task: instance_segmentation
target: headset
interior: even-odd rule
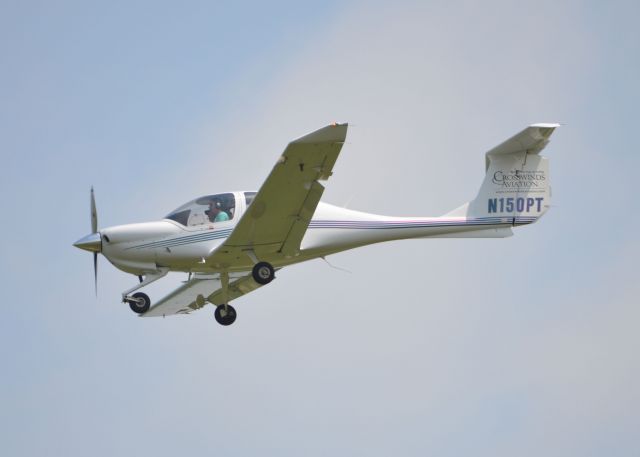
[[[222,211],[222,204],[220,201],[216,199],[217,200],[212,200],[208,203],[210,204],[217,209],[221,211]],[[208,216],[212,216],[210,214],[210,210],[208,209],[203,212]]]

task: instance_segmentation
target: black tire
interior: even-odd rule
[[[255,264],[252,270],[252,275],[255,281],[259,284],[264,285],[269,283],[275,278],[275,274],[273,266],[267,262],[259,262]]]
[[[235,308],[229,305],[226,305],[226,313],[225,310],[225,305],[220,305],[215,308],[214,316],[216,320],[219,324],[224,326],[228,326],[234,323],[236,319],[237,315]]]
[[[132,311],[138,314],[142,314],[149,310],[151,304],[150,299],[146,294],[139,292],[132,295],[133,300],[129,301],[129,305]]]

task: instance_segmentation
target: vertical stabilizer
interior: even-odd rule
[[[514,225],[533,223],[544,214],[550,206],[551,190],[549,180],[548,159],[538,154],[549,143],[549,138],[559,124],[533,124],[486,153],[486,175],[476,198],[446,215],[454,216],[510,222]]]

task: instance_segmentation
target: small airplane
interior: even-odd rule
[[[346,138],[348,124],[334,123],[290,142],[258,191],[229,192],[199,197],[182,205],[158,221],[114,226],[99,230],[93,187],[90,196],[92,233],[75,242],[74,246],[93,253],[95,286],[97,292],[97,256],[100,252],[118,269],[137,276],[140,282],[122,293],[122,300],[135,312],[144,317],[192,313],[209,303],[215,306],[215,320],[223,326],[231,325],[238,315],[230,302],[272,281],[277,270],[289,265],[379,242],[417,238],[499,238],[512,236],[512,227],[530,224],[539,219],[549,208],[551,192],[548,173],[548,160],[540,154],[558,124],[537,124],[531,125],[486,153],[486,176],[475,199],[440,217],[389,217],[351,210],[320,202],[324,189],[321,183],[330,177]],[[165,276],[170,272],[188,272],[188,281],[151,306],[150,297],[138,290]]]

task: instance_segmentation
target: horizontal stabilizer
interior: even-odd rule
[[[522,152],[530,154],[539,154],[549,142],[549,138],[553,132],[561,124],[545,123],[541,123],[531,125],[492,149],[486,153],[486,169],[489,170],[490,161],[491,157],[494,157]]]

